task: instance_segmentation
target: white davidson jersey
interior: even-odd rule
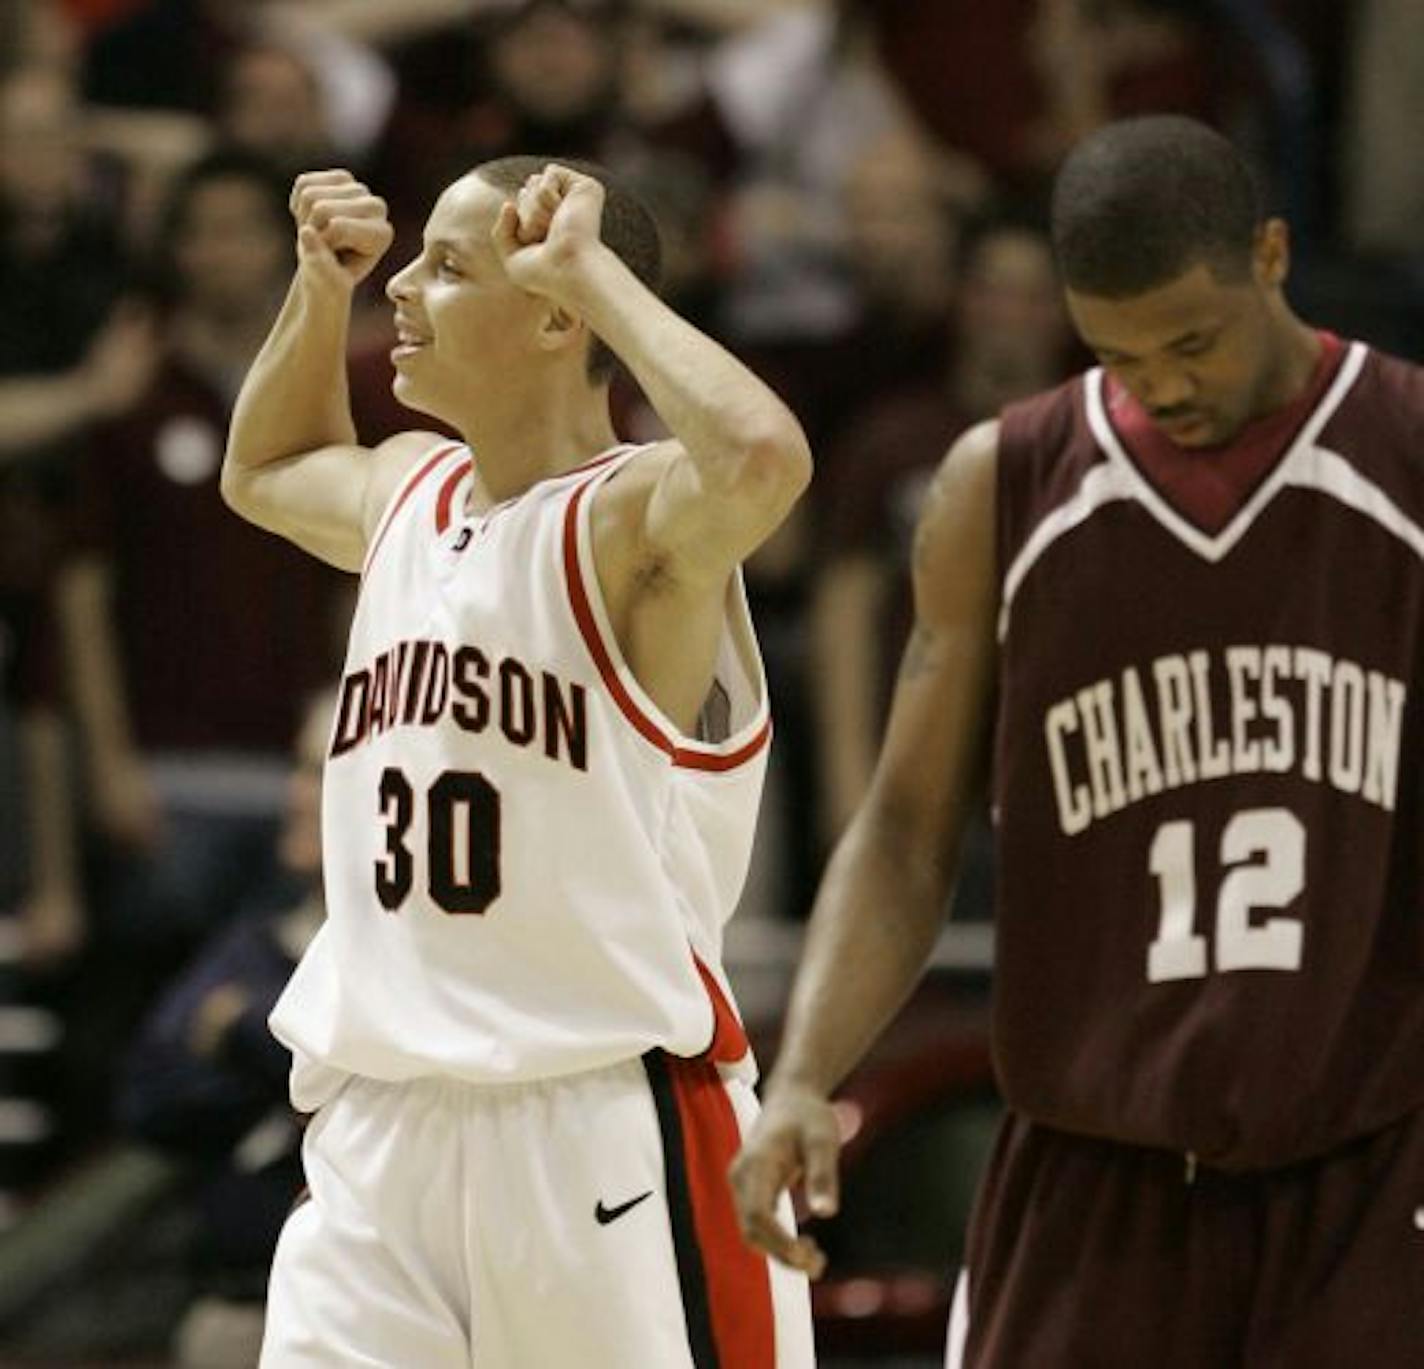
[[[641,450],[623,447],[475,517],[464,514],[472,463],[467,447],[446,444],[419,463],[392,500],[368,552],[325,774],[324,855],[328,917],[271,1016],[274,1033],[294,1051],[293,1098],[305,1110],[320,1106],[347,1074],[387,1080],[446,1074],[477,1082],[514,1082],[592,1069],[654,1049],[733,1060],[747,1052],[720,970],[721,934],[745,879],[771,732],[764,677],[739,578],[729,594],[704,739],[682,735],[643,692],[623,661],[607,620],[592,564],[589,512],[596,488]]]

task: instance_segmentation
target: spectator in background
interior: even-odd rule
[[[617,75],[624,10],[623,0],[512,0],[478,10],[457,32],[415,46],[401,54],[402,92],[374,176],[386,189],[398,237],[392,258],[404,259],[403,245],[413,248],[425,207],[452,177],[482,161],[515,151],[604,160],[606,139],[620,117]]]
[[[98,431],[86,466],[87,544],[64,570],[60,604],[72,691],[84,742],[90,795],[108,855],[99,906],[107,936],[151,950],[150,974],[229,916],[267,873],[296,701],[334,667],[336,585],[330,575],[281,544],[230,518],[219,497],[218,472],[231,403],[276,311],[290,263],[285,189],[261,162],[233,153],[215,155],[190,169],[175,188],[165,219],[160,265],[167,300],[164,365],[135,410]]]
[[[29,957],[48,961],[77,947],[82,929],[65,737],[54,684],[51,597],[56,570],[71,532],[73,457],[87,425],[122,412],[149,380],[156,358],[151,322],[140,312],[117,304],[128,273],[124,250],[93,194],[81,138],[81,114],[72,85],[62,69],[33,67],[14,70],[0,82],[0,328],[0,734],[0,790],[6,819],[0,823],[0,911],[20,916],[21,944]]]
[[[717,185],[729,174],[734,150],[685,42],[671,43],[667,25],[625,0],[486,0],[460,27],[400,50],[395,59],[402,76],[401,98],[373,176],[385,188],[398,236],[392,260],[413,253],[425,208],[447,181],[480,162],[511,153],[584,157],[608,166],[616,174],[637,174],[670,152],[692,159]]]
[[[256,1362],[260,1347],[267,1273],[282,1224],[302,1183],[300,1130],[286,1098],[291,1055],[269,1033],[265,1019],[324,917],[321,878],[321,773],[333,709],[333,696],[324,691],[308,708],[299,734],[277,851],[289,885],[215,936],[156,1004],[128,1054],[119,1106],[122,1123],[134,1134],[194,1163],[199,1223],[192,1255],[195,1299],[178,1334],[177,1363],[208,1369],[245,1369]]]
[[[1040,191],[1073,141],[1109,119],[1149,111],[1179,112],[1219,121],[1228,114],[1240,79],[1218,23],[1195,7],[1163,0],[1000,0],[989,6],[977,0],[850,0],[874,28],[879,53],[916,114],[944,145],[962,152],[981,165],[999,187],[1020,194]]]
[[[778,14],[723,43],[709,59],[709,85],[738,151],[738,173],[732,191],[727,232],[731,266],[722,319],[722,333],[774,384],[803,419],[814,446],[824,437],[866,357],[851,360],[841,347],[857,325],[860,302],[846,253],[845,180],[863,151],[904,124],[904,116],[870,49],[862,22],[824,6],[806,6]]]
[[[265,159],[283,178],[292,179],[300,172],[336,163],[339,159],[328,124],[327,110],[316,73],[291,46],[265,41],[240,48],[232,52],[223,71],[216,115],[217,136],[222,143]]]
[[[995,416],[1006,403],[1056,384],[1071,368],[1070,338],[1046,231],[1032,218],[992,212],[971,227],[963,244],[952,339],[938,376],[885,391],[853,418],[824,456],[819,530],[824,551],[814,592],[811,670],[820,759],[823,843],[831,845],[866,792],[877,753],[895,666],[902,654],[911,619],[911,539],[929,483],[951,441],[976,422]]]
[[[902,122],[865,146],[849,166],[842,186],[845,254],[857,299],[857,318],[851,344],[863,370],[874,376],[871,393],[920,377],[941,379],[958,284],[958,267],[965,222],[985,205],[989,185],[973,164],[934,147],[916,127]]]
[[[1359,0],[1353,8],[1355,46],[1349,68],[1341,162],[1344,173],[1342,227],[1351,246],[1364,253],[1424,267],[1424,246],[1419,239],[1419,226],[1424,213],[1424,171],[1413,138],[1402,131],[1416,127],[1424,109],[1424,38],[1419,7],[1408,0]]]

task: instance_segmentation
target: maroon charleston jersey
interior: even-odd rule
[[[998,841],[998,962],[994,1029],[1006,1100],[1030,1119],[1071,1131],[1188,1152],[1225,1169],[1269,1168],[1323,1152],[1424,1105],[1424,714],[1424,371],[1355,343],[1343,349],[1274,451],[1212,527],[1184,511],[1183,489],[1231,469],[1239,447],[1177,455],[1192,478],[1169,487],[1128,443],[1101,370],[1005,411],[999,448],[1000,670],[993,795]]]

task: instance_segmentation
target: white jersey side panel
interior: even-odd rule
[[[623,449],[473,518],[463,514],[471,471],[468,449],[445,446],[416,466],[373,538],[353,627],[324,783],[324,851],[329,917],[272,1015],[273,1030],[296,1054],[293,1091],[298,1107],[315,1107],[347,1073],[389,1081],[443,1073],[479,1082],[528,1080],[596,1068],[656,1047],[691,1056],[718,1042],[718,1058],[734,1058],[745,1050],[720,970],[721,931],[745,879],[770,734],[765,685],[740,583],[731,592],[717,669],[715,741],[682,736],[643,693],[621,659],[599,596],[590,550],[589,513],[596,487],[639,453]]]

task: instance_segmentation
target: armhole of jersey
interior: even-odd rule
[[[465,451],[464,445],[458,442],[442,441],[427,454],[417,459],[407,474],[397,485],[390,496],[376,524],[362,567],[362,579],[368,573],[380,545],[402,508],[419,485],[450,455]]]
[[[722,741],[711,744],[685,735],[658,707],[644,691],[621,655],[599,588],[592,555],[590,510],[595,489],[637,453],[635,448],[605,466],[574,488],[565,507],[562,546],[565,580],[571,611],[604,685],[628,722],[643,738],[666,755],[674,765],[694,770],[723,771],[734,769],[758,755],[769,742],[771,728],[766,681],[751,622],[740,568],[730,585],[724,613],[723,643],[719,647],[719,668],[729,641],[744,687],[754,699],[749,716]]]

